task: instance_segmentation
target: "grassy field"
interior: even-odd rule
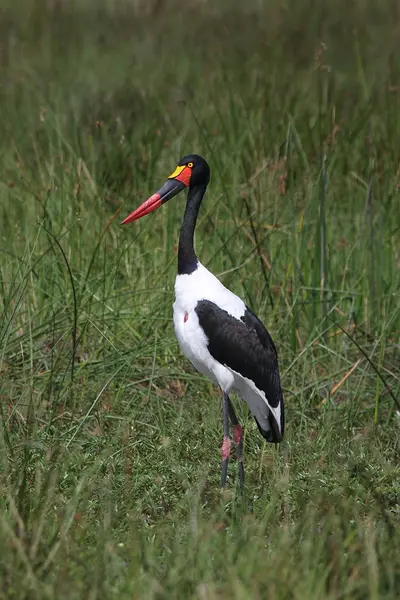
[[[0,600],[149,599],[296,599],[301,600],[396,599],[400,588],[400,410],[399,342],[400,336],[400,14],[397,1],[356,0],[321,3],[312,0],[240,1],[112,0],[2,0],[0,7],[0,508]],[[178,231],[185,201],[184,194],[142,221],[122,228],[119,221],[162,184],[183,154],[201,153],[211,165],[212,181],[201,211],[197,233],[197,251],[203,263],[257,312],[272,333],[278,347],[287,411],[286,440],[277,448],[265,445],[243,403],[234,399],[245,428],[246,497],[238,493],[235,460],[231,460],[227,492],[221,495],[219,484],[222,433],[220,392],[194,371],[179,351],[171,322]]]

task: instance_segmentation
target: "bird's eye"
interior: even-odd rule
[[[189,162],[187,166],[191,168],[194,166],[193,162]]]

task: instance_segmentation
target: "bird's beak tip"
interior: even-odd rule
[[[151,196],[140,206],[121,222],[121,226],[132,222],[144,216],[153,211],[185,188],[189,186],[189,181],[187,172],[191,170],[183,167],[179,172],[177,177],[170,176],[160,190]]]

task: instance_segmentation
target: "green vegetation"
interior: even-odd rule
[[[0,599],[283,599],[397,599],[400,586],[400,492],[399,411],[393,398],[399,398],[400,267],[400,71],[398,2],[361,0],[319,3],[312,0],[268,2],[141,0],[3,0],[0,9],[0,374]],[[286,438],[278,449],[264,444],[243,404],[235,403],[245,427],[246,499],[237,490],[235,460],[230,463],[228,492],[219,492],[221,428],[219,393],[181,356],[173,333],[172,309],[177,237],[185,200],[183,194],[153,215],[123,229],[118,222],[161,185],[180,157],[192,151],[206,156],[213,176],[199,219],[196,248],[203,263],[255,310],[267,325],[278,346],[287,410]]]

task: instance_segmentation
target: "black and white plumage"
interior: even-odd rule
[[[242,459],[242,430],[229,397],[229,392],[235,392],[245,400],[258,425],[260,432],[267,442],[276,443],[281,442],[284,431],[284,406],[279,373],[277,351],[270,335],[260,320],[245,304],[242,300],[230,291],[210,272],[199,261],[194,250],[194,232],[199,209],[210,178],[210,170],[205,160],[197,155],[190,155],[183,158],[162,188],[124,220],[123,224],[134,221],[154,210],[185,188],[189,188],[185,213],[180,233],[178,255],[178,272],[175,283],[175,300],[173,308],[174,327],[177,339],[182,351],[198,371],[210,378],[220,386],[223,398],[224,441],[221,449],[222,459],[222,469],[221,486],[225,487],[230,449],[229,417],[233,427],[233,435],[239,462],[239,474],[241,486],[244,482],[244,471]]]

